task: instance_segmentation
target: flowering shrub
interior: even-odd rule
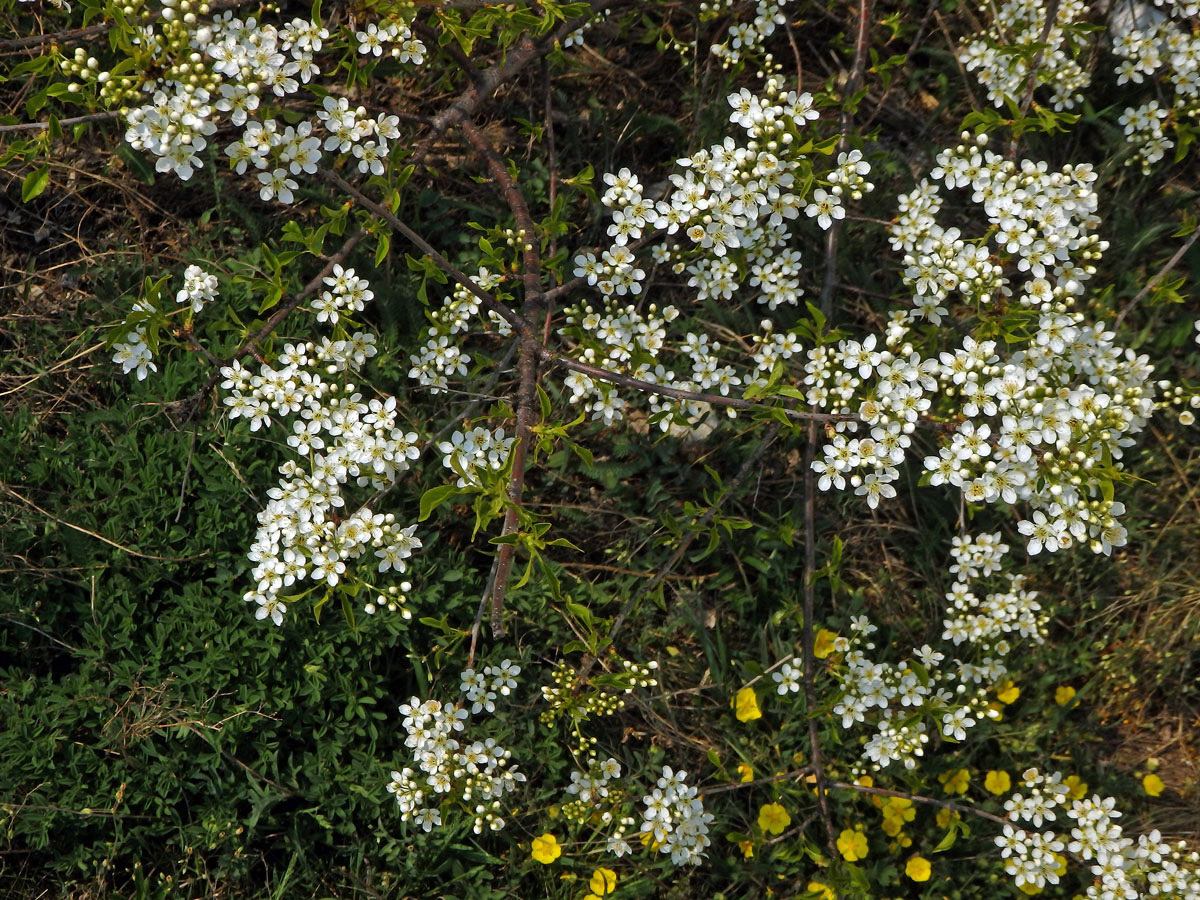
[[[1170,111],[1151,100],[1110,117],[1148,173],[1175,141],[1186,155],[1195,103],[1190,4],[1114,8],[1106,39],[1087,25],[1099,16],[1083,2],[1007,1],[956,56],[997,108],[970,109],[926,162],[913,153],[910,178],[856,123],[874,78],[887,90],[904,55],[885,60],[868,45],[875,25],[901,23],[860,3],[844,76],[803,90],[793,2],[705,3],[687,21],[675,4],[389,4],[285,17],[268,8],[176,0],[158,7],[85,5],[70,41],[107,33],[108,49],[50,49],[25,71],[48,82],[28,116],[55,102],[83,104],[86,116],[49,115],[43,137],[11,145],[6,161],[51,159],[64,129],[114,119],[124,126],[121,160],[180,191],[214,183],[217,207],[249,202],[273,231],[258,247],[188,248],[180,269],[146,277],[109,332],[112,362],[149,385],[189,354],[208,369],[181,403],[246,452],[272,455],[276,483],[244,485],[259,506],[244,600],[284,638],[297,616],[338,601],[348,627],[371,641],[403,634],[413,673],[382,792],[395,795],[395,826],[410,842],[462,839],[496,857],[521,844],[522,878],[586,863],[592,897],[622,892],[628,873],[669,863],[685,881],[715,856],[776,857],[810,896],[862,895],[946,878],[935,860],[982,818],[992,869],[1027,894],[1061,883],[1076,862],[1085,897],[1200,896],[1198,856],[1155,831],[1126,837],[1115,797],[1080,792],[1032,746],[1020,780],[970,755],[1008,738],[996,726],[1023,694],[1017,683],[1051,639],[1052,596],[1032,558],[1065,567],[1078,543],[1104,558],[1139,540],[1133,508],[1140,442],[1164,409],[1189,426],[1200,397],[1124,321],[1192,243],[1116,313],[1105,214],[1112,179],[1106,160],[1060,159],[1053,135],[1080,124],[1102,46],[1121,86],[1157,77],[1174,93]],[[583,147],[556,145],[553,74],[585,63],[601,47],[656,43],[663,56],[712,73],[687,101],[706,110],[687,141],[626,156],[618,139],[599,170]],[[844,572],[846,543],[817,528],[923,503],[954,532],[939,625],[928,635],[865,603],[866,578]],[[664,472],[631,485],[620,460],[630,435],[697,455],[745,433],[739,471],[698,504],[692,496],[620,555],[559,524],[571,505],[592,509],[632,488],[631,518],[658,508]],[[691,612],[700,587],[665,592],[676,567],[705,559],[726,541],[747,595],[756,595],[746,565],[784,586],[759,635],[730,652],[699,611],[696,684],[683,683],[667,615],[672,601]],[[789,467],[804,510],[766,525],[721,512],[778,442],[795,444]],[[543,121],[515,120],[546,152],[517,162],[512,142],[475,122],[489,96],[542,66]],[[480,599],[438,610],[425,599],[444,559],[460,579],[483,555]],[[744,731],[782,722],[768,750],[731,735],[697,737],[678,721],[684,711]],[[641,588],[564,584],[576,557],[598,570],[643,579]],[[854,305],[845,266],[875,246],[868,296],[883,302]],[[495,200],[452,195],[440,159],[493,190]],[[892,866],[853,804],[875,801]],[[654,573],[639,563],[656,540],[674,548]],[[916,828],[944,835],[936,846],[910,853]],[[767,561],[737,544],[739,531],[775,551]],[[22,186],[31,202],[47,187],[36,168]],[[761,795],[751,815],[721,797]],[[466,79],[447,104],[424,104],[456,81]],[[762,657],[735,678],[727,657]],[[1057,707],[1075,703],[1074,687],[1058,685]],[[604,492],[577,482],[605,470]],[[356,609],[391,624],[359,626]],[[519,674],[541,687],[519,696]]]

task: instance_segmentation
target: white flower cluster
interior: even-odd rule
[[[516,677],[521,673],[521,667],[504,658],[498,666],[485,666],[483,670],[477,673],[474,669],[467,669],[462,672],[460,678],[460,689],[464,694],[467,702],[471,704],[471,714],[479,714],[482,710],[491,713],[495,711],[494,703],[499,696],[509,696],[517,684]]]
[[[958,59],[987,90],[989,99],[999,107],[1007,102],[1021,103],[1026,93],[1036,46],[1043,45],[1037,68],[1035,84],[1052,88],[1051,102],[1056,110],[1072,109],[1081,99],[1081,91],[1090,84],[1090,74],[1077,63],[1077,58],[1087,43],[1078,29],[1071,27],[1080,23],[1087,12],[1087,4],[1081,0],[1063,0],[1058,5],[1037,0],[1008,0],[997,9],[992,27],[967,42]],[[1055,21],[1046,29],[1048,10],[1057,7]]]
[[[687,773],[683,771],[676,772],[665,765],[654,789],[642,800],[644,807],[640,831],[659,845],[660,853],[669,854],[675,865],[699,864],[711,842],[708,833],[714,815],[705,811],[697,789],[686,783]]]
[[[113,362],[122,366],[123,375],[135,371],[137,379],[141,381],[145,379],[149,371],[157,371],[157,367],[153,359],[153,355],[147,343],[147,335],[144,328],[138,328],[128,333],[124,339],[113,344],[115,351]]]
[[[1008,874],[1013,875],[1017,888],[1044,888],[1046,884],[1058,884],[1068,865],[1064,850],[1090,863],[1095,880],[1084,893],[1089,900],[1135,900],[1142,897],[1167,897],[1189,900],[1200,899],[1200,854],[1188,851],[1183,841],[1173,847],[1163,842],[1158,830],[1132,840],[1114,820],[1121,817],[1113,798],[1090,797],[1072,800],[1060,773],[1044,774],[1033,768],[1024,772],[1021,785],[1027,793],[1016,792],[1004,803],[1009,819],[1029,829],[1006,824],[1001,835],[995,837]],[[1071,822],[1070,837],[1042,829],[1045,822],[1057,822],[1061,813]]]
[[[573,46],[582,46],[586,32],[597,23],[605,21],[611,16],[611,9],[605,9],[594,15],[590,20],[573,31],[564,38],[562,42],[563,49],[567,49]]]
[[[467,742],[456,737],[465,731],[468,712],[452,704],[414,697],[399,708],[403,717],[402,726],[407,734],[405,744],[412,752],[412,761],[416,768],[408,767],[392,772],[387,790],[395,795],[404,821],[412,821],[427,832],[443,824],[443,814],[452,804],[460,804],[474,816],[474,833],[504,829],[505,822],[500,813],[502,797],[527,779],[511,762],[511,753],[492,738]]]
[[[346,339],[286,344],[274,367],[264,362],[256,375],[237,362],[221,369],[229,418],[248,418],[252,432],[271,427],[273,415],[281,418],[287,444],[307,465],[289,459],[279,467],[280,485],[268,491],[269,503],[258,515],[259,529],[250,551],[256,588],[244,597],[260,606],[259,616],[280,624],[286,609],[279,592],[307,578],[334,588],[343,578],[348,563],[373,547],[379,572],[406,572],[408,557],[423,544],[414,534],[417,525],[399,527],[393,514],[372,513],[366,506],[343,519],[338,512],[347,505],[342,486],[352,483],[378,491],[390,485],[419,457],[416,432],[406,432],[398,421],[395,397],[364,401],[352,382],[326,380],[330,376],[357,371],[376,353],[374,334],[358,331]],[[352,270],[336,270],[325,280],[333,287],[352,279],[367,295],[366,282],[355,278]],[[401,609],[407,619],[409,612],[381,593],[367,605]]]
[[[206,272],[198,266],[190,265],[185,269],[183,286],[176,294],[176,302],[180,304],[190,304],[192,311],[197,314],[201,312],[205,304],[217,298],[218,282],[216,276]]]
[[[126,118],[127,128],[125,139],[134,149],[145,151],[157,156],[156,172],[174,172],[182,180],[188,180],[203,164],[199,156],[207,145],[207,138],[217,131],[217,124],[210,119],[214,111],[208,91],[200,88],[189,89],[179,82],[168,89],[155,90],[151,103],[131,110]]]
[[[955,539],[952,551],[954,582],[946,597],[949,612],[941,639],[953,642],[956,652],[963,643],[973,646],[978,663],[955,658],[943,666],[947,655],[926,645],[912,651],[914,658],[894,665],[874,662],[863,653],[876,647],[865,639],[877,629],[862,616],[851,620],[851,638],[838,637],[833,648],[843,654],[844,669],[834,672],[844,691],[833,709],[845,729],[870,720],[878,730],[865,742],[863,757],[879,770],[896,761],[913,770],[930,738],[925,719],[936,722],[944,739],[960,741],[981,718],[993,715],[986,692],[1008,672],[1001,660],[1011,652],[1010,637],[1018,636],[1041,644],[1047,618],[1036,601],[1036,592],[1024,589],[1024,577],[1000,571],[1007,549],[998,533],[975,536]],[[986,578],[1000,579],[1004,588],[987,594],[981,601],[971,589],[972,582]]]
[[[985,213],[997,247],[989,248],[935,222],[943,200],[936,186],[926,181],[901,201],[901,215],[892,230],[892,245],[905,252],[905,281],[914,289],[914,311],[894,318],[885,340],[842,341],[835,350],[820,346],[809,352],[805,380],[808,402],[833,413],[852,413],[871,429],[869,438],[847,438],[860,427],[854,422],[838,423],[836,435],[815,463],[821,489],[852,487],[873,506],[896,493],[892,485],[918,419],[935,413],[967,420],[947,430],[938,454],[924,459],[931,484],[953,484],[970,503],[1029,502],[1035,509],[1033,520],[1020,529],[1031,536],[1029,552],[1052,551],[1089,538],[1094,551],[1108,553],[1125,542],[1125,531],[1115,518],[1125,510],[1109,491],[1124,452],[1155,408],[1149,360],[1112,344],[1113,334],[1072,309],[1106,244],[1091,233],[1097,222],[1093,171],[1087,166],[1068,166],[1056,174],[1030,161],[1017,166],[986,149],[986,136],[941,153],[932,175],[951,188],[968,188]],[[923,360],[906,339],[909,323],[925,319],[937,326],[955,299],[973,309],[1014,298],[1028,310],[1029,341],[1003,360],[994,341],[964,337],[962,347]],[[1013,284],[1008,271],[1024,274],[1024,284]]]
[[[356,33],[356,38],[359,43],[358,50],[360,54],[381,57],[385,52],[400,63],[411,63],[418,65],[423,64],[427,50],[423,43],[413,35],[409,27],[404,22],[386,22],[382,25],[372,23],[367,25],[365,30]]]
[[[170,74],[142,86],[143,91],[153,91],[153,101],[128,111],[126,139],[134,148],[155,154],[158,172],[173,171],[184,181],[203,165],[200,154],[217,128],[216,115],[225,114],[232,125],[244,128],[242,135],[224,148],[233,169],[240,175],[253,168],[261,199],[291,204],[300,185],[290,176],[315,173],[322,162],[322,151],[352,156],[360,173],[383,175],[393,142],[400,137],[397,115],[368,116],[363,107],[352,108],[344,97],[326,96],[316,118],[328,134],[323,143],[314,133],[315,122],[305,121],[283,127],[272,117],[255,118],[270,97],[286,98],[321,73],[314,57],[331,35],[321,24],[297,18],[281,28],[252,18],[238,19],[229,11],[204,24],[192,21],[184,35],[189,51],[187,64],[171,68]],[[390,22],[373,24],[357,34],[359,53],[379,56],[385,51],[403,63],[422,64],[427,50],[403,22]],[[171,22],[169,38],[149,30],[141,39],[165,52],[168,45],[179,36],[180,22]]]
[[[731,121],[745,134],[739,141],[731,137],[677,161],[684,171],[670,174],[671,189],[662,200],[649,197],[637,176],[627,169],[605,174],[602,202],[611,211],[608,232],[613,244],[598,255],[584,251],[575,257],[575,273],[602,295],[601,307],[583,302],[567,311],[567,324],[560,332],[581,344],[576,354],[581,360],[649,382],[689,391],[717,391],[724,395],[753,380],[717,358],[720,344],[690,332],[681,348],[691,367],[690,377],[679,375],[658,358],[669,345],[666,326],[681,314],[675,306],[641,308],[620,298],[642,294],[647,277],[657,265],[670,265],[674,274],[686,275],[697,300],[730,301],[744,283],[756,289],[756,300],[770,309],[797,304],[802,293],[800,253],[788,247],[793,237],[790,224],[803,212],[825,228],[844,215],[843,196],[857,197],[872,187],[864,178],[870,168],[858,151],[840,154],[836,166],[808,199],[793,192],[800,189],[797,176],[812,166],[806,155],[798,152],[800,131],[817,118],[811,95],[787,91],[776,78],[768,78],[761,97],[744,88],[728,97]],[[623,418],[626,403],[609,385],[576,373],[567,379],[574,403],[586,403],[594,418],[609,424]],[[677,418],[693,426],[709,414],[708,404],[651,398],[650,407],[665,432]],[[646,262],[639,259],[631,243],[680,233],[689,242],[654,245]],[[769,375],[779,353],[767,350],[757,362],[759,370]],[[762,342],[774,346],[774,338]]]
[[[331,274],[323,280],[328,287],[311,301],[311,306],[317,313],[317,321],[336,326],[344,310],[350,313],[362,311],[366,302],[372,300],[374,296],[366,279],[358,276],[353,268],[345,269],[339,264],[335,264]]]
[[[123,375],[134,371],[139,382],[144,380],[151,371],[158,372],[149,344],[147,316],[154,317],[161,313],[149,297],[143,297],[133,304],[131,311],[137,319],[138,324],[125,334],[124,339],[113,343],[114,354],[113,362],[122,366]],[[196,265],[190,265],[185,269],[183,286],[176,294],[176,303],[189,304],[193,313],[199,313],[207,302],[216,299],[219,285],[216,277]]]
[[[567,794],[577,797],[580,802],[588,804],[607,798],[610,792],[609,783],[621,776],[621,767],[619,761],[611,757],[601,761],[594,761],[588,772],[571,771],[571,783],[566,789]],[[606,823],[610,819],[603,819]]]
[[[472,292],[461,286],[456,286],[451,295],[443,301],[442,307],[429,313],[429,317],[433,324],[428,330],[429,338],[418,352],[409,356],[411,367],[407,375],[429,389],[432,394],[442,393],[449,387],[449,376],[466,376],[472,357],[463,351],[457,342],[472,332],[472,318],[480,315],[480,301]],[[479,331],[507,336],[511,334],[511,328],[507,322],[489,310],[479,324]],[[493,291],[503,282],[503,276],[481,267],[477,273],[468,277],[484,291]]]
[[[1188,20],[1195,14],[1189,11],[1197,4],[1157,1],[1155,6],[1131,2],[1120,4],[1113,11],[1111,27],[1113,53],[1121,60],[1116,69],[1119,83],[1141,84],[1149,77],[1170,86],[1173,92],[1169,107],[1164,109],[1156,99],[1125,109],[1119,121],[1129,142],[1135,151],[1125,164],[1140,162],[1144,171],[1148,171],[1175,143],[1167,137],[1163,126],[1170,121],[1172,126],[1200,116],[1200,38],[1193,33]]]
[[[609,757],[603,760],[592,758],[587,772],[571,771],[571,783],[566,789],[566,793],[574,798],[563,805],[563,812],[570,820],[578,822],[594,822],[597,818],[602,826],[613,829],[606,836],[605,850],[619,858],[629,854],[633,851],[626,837],[629,831],[638,824],[638,819],[622,813],[628,812],[627,793],[614,782],[621,777],[622,767],[617,759]]]
[[[790,0],[756,0],[753,20],[732,24],[724,39],[710,47],[712,54],[718,58],[725,69],[751,55],[762,52],[765,41],[774,33],[777,27],[785,24],[786,19],[783,9]],[[724,14],[734,5],[734,0],[712,0],[700,4],[701,21]]]
[[[457,486],[461,488],[482,486],[479,476],[480,471],[500,471],[506,463],[515,438],[511,436],[506,437],[503,427],[494,431],[478,426],[468,431],[454,431],[449,441],[439,442],[438,449],[443,455],[443,465],[458,474]]]
[[[943,640],[951,641],[956,647],[967,642],[1003,658],[1010,652],[1009,638],[1018,636],[1039,644],[1043,642],[1048,618],[1037,601],[1037,592],[1025,588],[1025,575],[1001,572],[1008,549],[998,532],[970,537],[954,538],[951,554],[955,561],[949,570],[957,576],[946,596],[949,615],[943,621]],[[988,593],[981,598],[970,589],[974,581],[994,576],[1001,581],[1004,589]]]

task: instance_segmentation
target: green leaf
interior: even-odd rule
[[[958,830],[957,823],[952,821],[952,823],[946,834],[934,849],[934,853],[944,852],[952,847],[956,842],[958,835]]]
[[[420,501],[420,507],[419,522],[427,519],[437,507],[441,505],[461,491],[456,485],[442,485],[430,489],[423,494]]]
[[[380,266],[387,256],[390,249],[390,235],[384,234],[379,237],[375,255],[375,263],[376,267]]]
[[[26,176],[23,182],[21,196],[23,202],[28,202],[41,194],[49,184],[49,168],[44,166]]]

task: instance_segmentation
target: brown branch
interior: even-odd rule
[[[335,265],[343,263],[367,232],[364,228],[359,228],[350,234],[336,252],[326,259],[326,264],[298,293],[281,305],[255,334],[250,337],[224,362],[216,361],[218,367],[192,397],[190,402],[198,402],[221,378],[220,368],[226,367],[250,354],[259,355],[260,344],[269,337],[288,315],[321,289],[325,277],[331,274]]]
[[[756,787],[762,785],[775,783],[786,780],[804,778],[812,773],[811,767],[805,767],[800,769],[772,776],[755,779],[750,781],[719,785],[707,788],[700,788],[697,792],[702,796],[709,796],[715,794]]]
[[[587,16],[567,21],[548,34],[536,40],[527,33],[522,34],[512,47],[508,48],[503,59],[485,70],[467,71],[473,81],[449,107],[433,117],[430,131],[418,146],[408,163],[418,166],[429,152],[434,142],[452,127],[469,119],[483,102],[487,99],[503,84],[515,77],[532,62],[551,50],[556,44],[591,18]],[[594,0],[591,4],[593,14],[609,6],[612,0]]]
[[[110,120],[118,118],[122,115],[118,109],[103,112],[90,114],[58,120],[57,125],[68,127],[89,122]],[[0,133],[5,133],[27,131],[43,131],[49,129],[50,121],[36,121],[34,122],[0,125]]]
[[[686,401],[705,403],[718,407],[748,410],[782,410],[787,417],[796,420],[824,422],[859,421],[857,415],[822,413],[780,407],[729,396],[696,392],[653,383],[591,365],[559,354],[539,342],[536,350],[540,360],[623,387]],[[331,170],[322,170],[321,175],[352,197],[363,207],[381,218],[411,242],[457,283],[480,300],[481,304],[508,322],[518,334],[533,323],[509,307],[470,279],[386,207],[372,200]]]
[[[844,789],[869,794],[906,799],[915,802],[931,805],[961,813],[968,813],[983,818],[1000,825],[1011,824],[1009,820],[973,807],[901,791],[880,788],[838,781],[822,781],[823,786],[829,788]]]
[[[543,359],[570,370],[623,387],[685,401],[704,403],[718,407],[746,410],[781,410],[789,419],[820,422],[860,421],[859,416],[852,414],[821,413],[776,406],[724,395],[703,393],[648,382],[555,354],[548,347],[541,350]]]
[[[491,294],[484,290],[456,267],[390,210],[368,197],[332,170],[320,169],[320,175],[354,199],[358,204],[383,220],[393,229],[406,238],[458,284],[476,297],[485,307],[505,320],[519,332],[525,319]]]
[[[516,401],[516,430],[508,492],[509,505],[506,511],[502,531],[503,538],[512,535],[517,528],[530,446],[533,439],[532,426],[537,399],[538,365],[545,347],[539,340],[537,323],[541,320],[545,303],[541,281],[540,241],[526,201],[503,161],[477,128],[467,120],[462,120],[461,128],[469,143],[486,161],[494,183],[514,216],[522,249],[522,276],[524,295],[521,312],[524,323],[519,328],[518,368],[519,379]],[[504,636],[502,619],[504,600],[516,549],[513,543],[501,545],[492,596],[491,622],[494,637]]]
[[[1037,82],[1037,78],[1044,55],[1045,47],[1050,32],[1057,20],[1061,0],[1049,0],[1046,9],[1046,19],[1039,40],[1039,45],[1031,63],[1025,91],[1019,110],[1021,119],[1025,119],[1032,104]],[[1014,133],[1011,141],[1008,155],[1011,160],[1015,157],[1018,147],[1018,136]]]

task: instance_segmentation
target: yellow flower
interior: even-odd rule
[[[827,658],[834,650],[834,644],[838,636],[837,634],[822,627],[817,633],[814,640],[814,656],[819,659]]]
[[[760,810],[758,816],[758,826],[766,833],[778,835],[782,833],[791,821],[790,816],[781,804],[772,803],[763,806]]]
[[[754,856],[754,843],[750,840],[746,840],[744,841],[739,841],[738,846],[743,854],[744,858],[750,858]]]
[[[1147,795],[1154,797],[1160,796],[1165,787],[1163,780],[1156,774],[1148,774],[1143,777],[1142,782],[1143,787]]]
[[[531,855],[534,860],[544,864],[549,864],[553,862],[560,856],[562,851],[554,835],[548,832],[533,839],[531,846]]]
[[[946,793],[953,794],[961,794],[965,793],[969,784],[970,777],[969,770],[962,768],[957,770],[939,775],[939,780],[943,783]]]
[[[645,832],[640,835],[639,839],[643,845],[652,851],[656,851],[662,846],[662,842],[655,839],[652,832]]]
[[[997,771],[993,770],[988,772],[985,778],[984,786],[991,793],[995,795],[1000,795],[1009,792],[1011,788],[1011,776],[1005,771]]]
[[[889,798],[881,805],[884,821],[884,832],[893,837],[899,835],[905,823],[913,821],[916,814],[912,801],[902,798]]]
[[[1088,791],[1088,784],[1075,775],[1071,775],[1066,778],[1063,783],[1069,788],[1069,797],[1074,800],[1079,800],[1086,796]]]
[[[948,828],[952,821],[958,821],[962,818],[959,813],[953,810],[943,808],[938,811],[936,817],[936,821],[939,828]]]
[[[874,784],[873,777],[869,775],[861,775],[856,779],[855,783],[861,786],[868,787],[872,787]]]
[[[1043,888],[1038,886],[1036,882],[1028,881],[1022,884],[1019,888],[1024,894],[1031,896],[1039,894],[1043,891]]]
[[[1076,689],[1070,686],[1063,685],[1056,688],[1055,695],[1055,703],[1061,707],[1064,707],[1071,703],[1076,695]]]
[[[753,689],[748,686],[738,691],[733,703],[736,718],[742,722],[748,722],[761,718],[762,714],[758,704],[756,695]]]
[[[868,853],[867,839],[860,825],[855,828],[843,830],[837,840],[837,848],[846,860],[852,862],[865,858]]]
[[[923,882],[928,881],[931,875],[931,864],[924,858],[918,855],[913,857],[908,860],[905,868],[905,873],[907,877],[916,882]]]
[[[834,890],[826,884],[819,882],[813,881],[808,883],[807,887],[807,891],[817,896],[817,900],[837,900],[837,896]]]
[[[1020,690],[1010,678],[997,685],[997,698],[1003,703],[1007,705],[1014,703],[1020,697]]]
[[[615,871],[607,868],[596,868],[592,874],[589,883],[589,888],[594,895],[603,896],[612,893],[615,888],[617,879]]]
[[[754,780],[754,771],[751,765],[744,763],[739,763],[736,768],[737,773],[740,777],[740,780],[743,784]]]

